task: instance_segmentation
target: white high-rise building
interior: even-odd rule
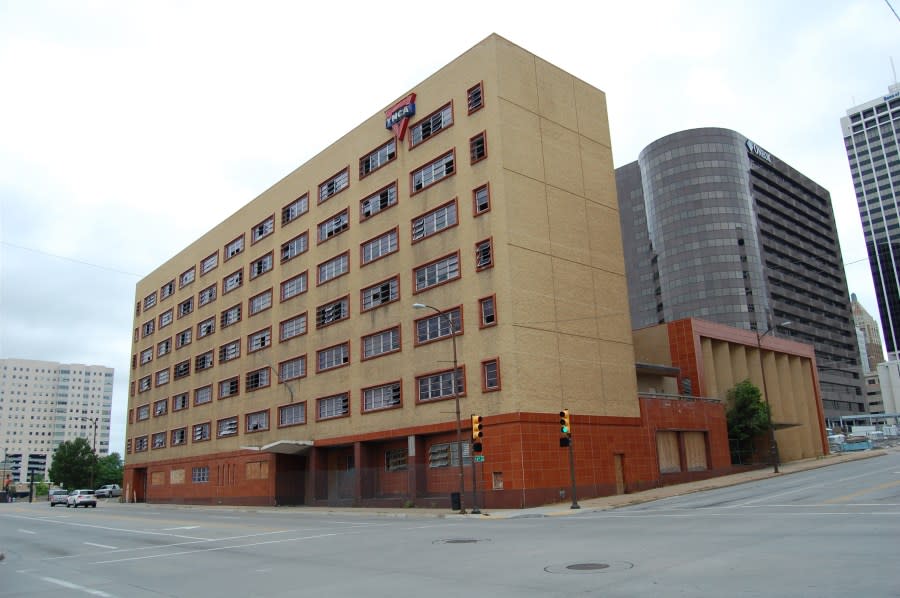
[[[56,447],[63,442],[83,437],[93,446],[99,458],[109,454],[110,419],[113,389],[114,369],[102,366],[19,359],[0,359],[0,447],[3,451],[0,472],[4,481],[9,473],[14,482],[27,482],[29,470],[35,470],[34,480],[46,479]]]

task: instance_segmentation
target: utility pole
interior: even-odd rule
[[[97,417],[89,418],[91,417],[81,416],[80,420],[91,422],[93,426],[92,458],[90,472],[90,486],[92,490],[94,487],[94,478],[97,458],[96,451],[97,427],[99,418]]]

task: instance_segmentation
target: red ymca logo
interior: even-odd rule
[[[408,96],[393,106],[385,112],[386,119],[385,124],[386,129],[392,130],[397,140],[402,141],[408,126],[409,118],[415,115],[415,104],[416,94],[413,93]]]

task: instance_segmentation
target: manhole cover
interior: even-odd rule
[[[610,567],[610,565],[605,563],[580,563],[566,566],[566,569],[578,571],[582,571],[599,570],[606,569]]]
[[[633,563],[622,561],[620,562],[612,561],[608,563],[595,562],[577,563],[573,563],[562,565],[552,565],[544,568],[544,572],[559,574],[589,574],[604,571],[618,571],[630,569],[634,567]]]
[[[446,539],[442,539],[436,540],[432,544],[468,544],[489,541],[484,539],[466,538],[450,538]]]

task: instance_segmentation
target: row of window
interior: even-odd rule
[[[453,124],[453,106],[451,102],[410,126],[410,148],[416,147]],[[410,173],[412,194],[419,191],[454,173],[455,149],[445,154]],[[359,159],[359,178],[361,179],[396,159],[396,140],[393,138]],[[367,218],[396,202],[396,181],[393,184],[360,201],[361,218]],[[317,195],[319,205],[350,186],[349,167],[345,167],[318,185]],[[282,227],[309,211],[309,195],[304,194],[281,209],[281,223]],[[158,294],[155,290],[136,305],[136,315],[156,305],[158,300],[166,299],[174,293],[176,280],[172,280],[162,286]],[[487,157],[487,146],[486,133],[482,132],[469,139],[470,162],[475,163]],[[252,245],[271,235],[275,228],[275,215],[273,214],[251,228],[250,239]],[[468,109],[470,114],[483,107],[483,89],[480,83],[467,90]],[[242,253],[245,248],[245,236],[242,234],[224,246],[224,262]],[[203,276],[217,267],[219,262],[219,251],[200,261],[198,275]],[[178,276],[178,289],[183,288],[192,283],[197,275],[197,267],[193,266]],[[341,227],[340,222],[319,224],[319,241],[327,239],[333,229]]]
[[[462,333],[462,307],[457,307],[438,314],[429,315],[414,321],[414,342],[416,346],[432,342]],[[401,329],[398,325],[361,337],[361,360],[366,360],[401,351]],[[144,393],[190,375],[192,362],[190,358],[177,363],[171,368],[167,367],[137,379],[137,393]],[[220,364],[236,359],[241,355],[242,341],[238,339],[221,345],[218,350],[212,349],[193,357],[193,368],[196,373],[214,367],[216,352]],[[350,364],[350,341],[316,351],[316,374]],[[279,363],[277,374],[280,382],[306,376],[306,355]],[[282,342],[306,333],[306,312],[280,323],[280,337]],[[494,295],[479,299],[479,328],[494,326],[497,322],[495,300]],[[272,341],[272,330],[270,326],[247,336],[247,352],[251,353],[268,347]],[[269,367],[247,374],[246,389],[253,390],[269,385]],[[343,312],[330,311],[317,315],[317,319],[326,325],[326,318],[345,317]],[[151,346],[140,354],[142,365],[152,360],[153,349]],[[220,390],[220,398],[234,394]],[[342,302],[335,305],[346,305]]]

